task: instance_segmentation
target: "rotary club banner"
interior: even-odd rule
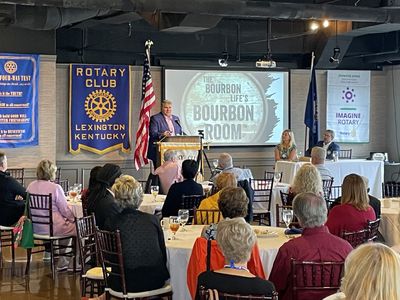
[[[39,55],[21,54],[8,54],[0,53],[0,148],[7,148],[24,147],[38,145],[38,94],[39,72]]]
[[[331,129],[335,131],[335,141],[349,143],[369,143],[370,103],[370,71],[356,71],[334,70],[328,70],[327,95],[327,129]]]
[[[73,154],[78,154],[83,149],[101,155],[111,151],[118,150],[125,152],[130,151],[130,131],[131,127],[130,120],[131,105],[130,101],[131,97],[130,90],[130,74],[128,66],[112,65],[92,65],[70,64],[70,89],[69,110],[70,114],[69,123],[69,152]]]

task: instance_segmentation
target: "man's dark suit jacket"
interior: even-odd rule
[[[180,207],[181,199],[183,195],[203,195],[203,190],[202,185],[198,184],[192,179],[185,179],[183,182],[175,183],[171,185],[162,209],[162,216],[165,217],[173,216],[177,216]]]
[[[340,151],[340,146],[334,142],[331,142],[326,151],[326,159],[333,159],[333,151]],[[314,146],[323,147],[324,143],[323,141],[320,141]]]
[[[164,132],[170,130],[163,114],[161,112],[155,115],[150,118],[149,133],[149,141],[147,157],[152,160],[154,164],[156,164],[157,152],[156,153],[157,148],[154,142],[158,142],[163,136],[162,135]],[[180,121],[178,117],[172,114],[172,121],[175,131],[175,135],[181,135],[183,131],[180,125]]]
[[[24,187],[17,181],[6,172],[0,172],[0,225],[6,226],[10,226],[16,223],[20,217],[24,214],[25,202],[20,200],[15,200],[16,196],[20,196],[26,199],[26,191]]]

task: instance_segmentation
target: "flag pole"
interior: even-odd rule
[[[312,52],[311,63],[310,74],[309,79],[310,77],[309,81],[309,85],[312,79],[312,72],[314,65],[314,60],[315,58],[314,51]],[[304,146],[304,150],[303,154],[305,155],[306,154],[307,146],[308,134],[307,127],[305,124],[305,133]]]

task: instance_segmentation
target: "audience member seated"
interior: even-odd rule
[[[0,225],[6,226],[10,226],[15,224],[24,213],[25,206],[25,202],[22,200],[26,198],[26,193],[25,189],[19,182],[9,175],[6,171],[8,167],[7,157],[4,152],[0,152]]]
[[[328,219],[326,225],[331,233],[335,235],[340,236],[343,231],[353,232],[354,231],[358,231],[366,228],[368,220],[375,220],[376,218],[374,210],[369,204],[369,200],[365,184],[361,176],[354,174],[349,174],[344,178],[342,186],[342,191],[341,204],[332,208],[329,213]]]
[[[176,159],[176,154],[173,150],[168,150],[164,152],[164,163],[154,171],[153,175],[158,175],[163,193],[168,194],[171,185],[176,182],[181,182],[183,178],[182,179],[181,171]]]
[[[220,195],[223,189],[227,187],[237,187],[237,181],[235,175],[231,173],[222,173],[216,178],[215,185],[215,194],[211,195],[211,196],[201,201],[199,208],[200,209],[209,209],[209,210],[213,209],[218,210],[219,208],[218,202],[220,197]],[[206,219],[206,217],[202,217],[201,215],[206,213],[197,212],[197,219],[201,221],[201,220]],[[199,224],[205,224],[200,222]]]
[[[369,204],[373,209],[375,213],[377,219],[381,217],[381,201],[377,198],[369,194],[368,195],[369,200]],[[331,209],[336,206],[341,204],[341,196],[340,196],[332,203],[330,207]],[[369,186],[369,181],[367,177],[363,176],[361,176],[364,182],[368,193],[370,189]]]
[[[320,174],[316,167],[311,164],[307,163],[302,165],[296,174],[290,187],[289,190],[288,204],[290,205],[293,199],[297,194],[306,192],[310,192],[318,195],[323,196],[323,192],[322,181]]]
[[[177,216],[181,201],[183,195],[203,195],[203,190],[202,185],[196,183],[194,179],[198,171],[199,167],[198,163],[194,160],[185,160],[182,164],[182,175],[184,179],[182,182],[174,183],[170,188],[164,203],[162,210],[162,216],[165,217],[173,216]]]
[[[248,180],[253,177],[250,171],[251,170],[246,169],[246,170],[236,167],[233,166],[233,160],[231,155],[227,153],[223,153],[219,156],[218,163],[216,177],[209,179],[215,182],[215,178],[221,173],[233,173],[238,181],[244,180]]]
[[[301,193],[296,196],[293,202],[293,211],[303,229],[302,236],[288,241],[280,247],[274,262],[272,270],[269,278],[275,285],[279,294],[279,300],[288,300],[292,299],[292,283],[290,279],[291,273],[291,260],[308,261],[344,261],[352,249],[351,245],[346,241],[336,236],[332,235],[324,224],[327,218],[327,210],[325,201],[321,196],[313,193]],[[320,299],[328,294],[318,294],[314,291],[308,291],[301,294],[300,300]]]
[[[316,167],[320,174],[322,179],[329,179],[333,176],[332,175],[330,171],[325,165],[326,150],[320,147],[313,147],[312,151],[311,152],[311,163]]]
[[[88,198],[87,209],[88,214],[95,213],[96,224],[100,229],[104,229],[104,224],[107,218],[108,217],[112,217],[120,212],[120,208],[116,204],[114,200],[114,195],[111,188],[117,178],[122,174],[121,170],[119,166],[114,164],[105,164],[98,172],[96,178],[96,183],[93,189]]]
[[[236,218],[220,221],[216,238],[217,242],[225,258],[225,265],[220,269],[213,271],[205,271],[199,275],[198,280],[197,291],[201,285],[207,289],[216,289],[219,291],[246,295],[246,294],[271,296],[273,291],[275,290],[274,286],[271,282],[255,276],[246,267],[249,260],[252,249],[256,242],[256,237],[254,232],[250,225],[242,218]]]
[[[385,245],[377,243],[369,243],[360,246],[351,252],[345,262],[345,270],[341,285],[341,292],[330,296],[323,300],[357,300],[361,299],[376,300],[396,300],[400,299],[400,260],[399,256],[396,252]]]
[[[187,281],[188,287],[193,299],[195,296],[197,285],[197,278],[200,273],[206,271],[207,239],[211,240],[211,249],[210,270],[221,269],[224,265],[224,257],[215,240],[217,229],[217,224],[212,224],[204,227],[200,237],[196,239],[188,265],[187,274]],[[243,189],[238,187],[226,187],[221,193],[218,206],[223,218],[241,218],[247,215],[248,199]],[[261,278],[265,278],[262,262],[259,256],[259,250],[256,242],[252,250],[250,259],[247,264],[247,266],[251,273]]]
[[[55,179],[57,168],[55,164],[48,160],[42,160],[38,165],[36,170],[37,180],[35,180],[28,185],[27,190],[29,193],[46,195],[51,194],[52,198],[53,233],[54,236],[76,236],[75,218],[68,206],[64,191],[60,185],[53,182]],[[34,224],[33,230],[35,234],[49,234],[49,228],[47,224]],[[68,268],[69,262],[66,257],[61,257],[58,262],[57,271],[64,271]],[[38,211],[34,214],[46,216],[48,214],[44,211]],[[63,241],[62,243],[67,243],[67,241]],[[73,261],[71,258],[71,264]]]
[[[99,171],[102,167],[100,166],[96,166],[91,169],[90,174],[88,188],[83,190],[82,189],[81,196],[82,203],[87,203],[89,196],[91,192],[95,187],[97,183],[96,178]]]
[[[128,292],[139,292],[161,288],[169,278],[169,273],[166,265],[167,259],[166,250],[163,232],[156,216],[139,211],[138,209],[143,199],[143,192],[140,183],[131,176],[127,175],[123,175],[117,179],[112,187],[115,198],[115,202],[120,208],[120,213],[111,217],[106,220],[105,229],[111,231],[120,230],[126,282]],[[119,278],[110,275],[110,284],[112,289],[121,291],[122,289]]]
[[[315,146],[321,147],[326,150],[326,159],[332,160],[333,158],[333,152],[336,151],[340,152],[340,146],[334,142],[333,141],[335,134],[333,130],[332,130],[327,129],[324,133],[323,139],[322,141],[318,141],[316,145]],[[310,156],[311,150],[312,149],[308,149],[306,153],[307,156]]]
[[[291,129],[287,129],[282,132],[280,145],[279,143],[275,149],[275,161],[282,160],[293,160],[297,159],[296,142],[295,144],[294,134]]]

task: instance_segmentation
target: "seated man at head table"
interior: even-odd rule
[[[181,201],[183,195],[203,195],[203,189],[202,185],[198,184],[194,179],[198,172],[199,167],[198,163],[194,160],[185,160],[182,164],[182,168],[181,172],[184,179],[182,182],[172,184],[166,197],[162,210],[162,216],[165,217],[173,216],[177,216]]]
[[[181,126],[180,121],[178,116],[172,114],[172,101],[168,100],[162,100],[162,108],[160,113],[154,115],[150,117],[149,134],[149,140],[147,157],[153,161],[155,167],[157,163],[157,151],[156,146],[154,143],[164,139],[165,138],[171,136],[180,135],[184,133]]]
[[[340,151],[340,146],[334,142],[333,141],[335,134],[333,130],[327,129],[324,133],[323,139],[322,141],[318,141],[316,145],[315,146],[321,147],[326,150],[326,159],[332,160],[334,151]],[[311,154],[311,149],[306,150],[306,156],[310,156]]]
[[[248,180],[253,177],[250,170],[248,169],[243,169],[236,167],[233,166],[233,160],[231,155],[227,153],[222,153],[219,157],[218,161],[217,172],[212,178],[210,178],[211,181],[215,181],[215,178],[221,173],[233,173],[238,181],[247,180]]]
[[[168,150],[164,152],[164,163],[154,171],[153,175],[158,175],[160,182],[162,190],[167,195],[172,184],[176,182],[181,182],[183,179],[181,173],[180,167],[176,159],[176,153],[172,150]]]
[[[21,200],[26,199],[26,190],[17,180],[10,176],[10,174],[6,172],[8,167],[8,164],[6,155],[4,152],[0,152],[0,225],[6,226],[10,226],[15,224],[24,213],[25,206],[25,202]]]
[[[327,210],[325,202],[322,197],[312,193],[300,193],[293,199],[293,208],[294,214],[298,219],[300,225],[303,229],[302,236],[288,241],[280,247],[274,262],[272,270],[269,279],[274,283],[279,295],[279,299],[286,300],[292,299],[291,263],[292,259],[299,261],[337,261],[342,262],[353,249],[351,245],[346,241],[338,237],[331,234],[326,226],[324,225],[327,219]],[[325,290],[320,293],[313,291],[304,291],[297,300],[320,299],[329,295]]]
[[[321,147],[315,146],[311,151],[311,163],[316,167],[320,174],[322,179],[329,179],[333,176],[332,175],[330,171],[325,165],[326,150]]]

